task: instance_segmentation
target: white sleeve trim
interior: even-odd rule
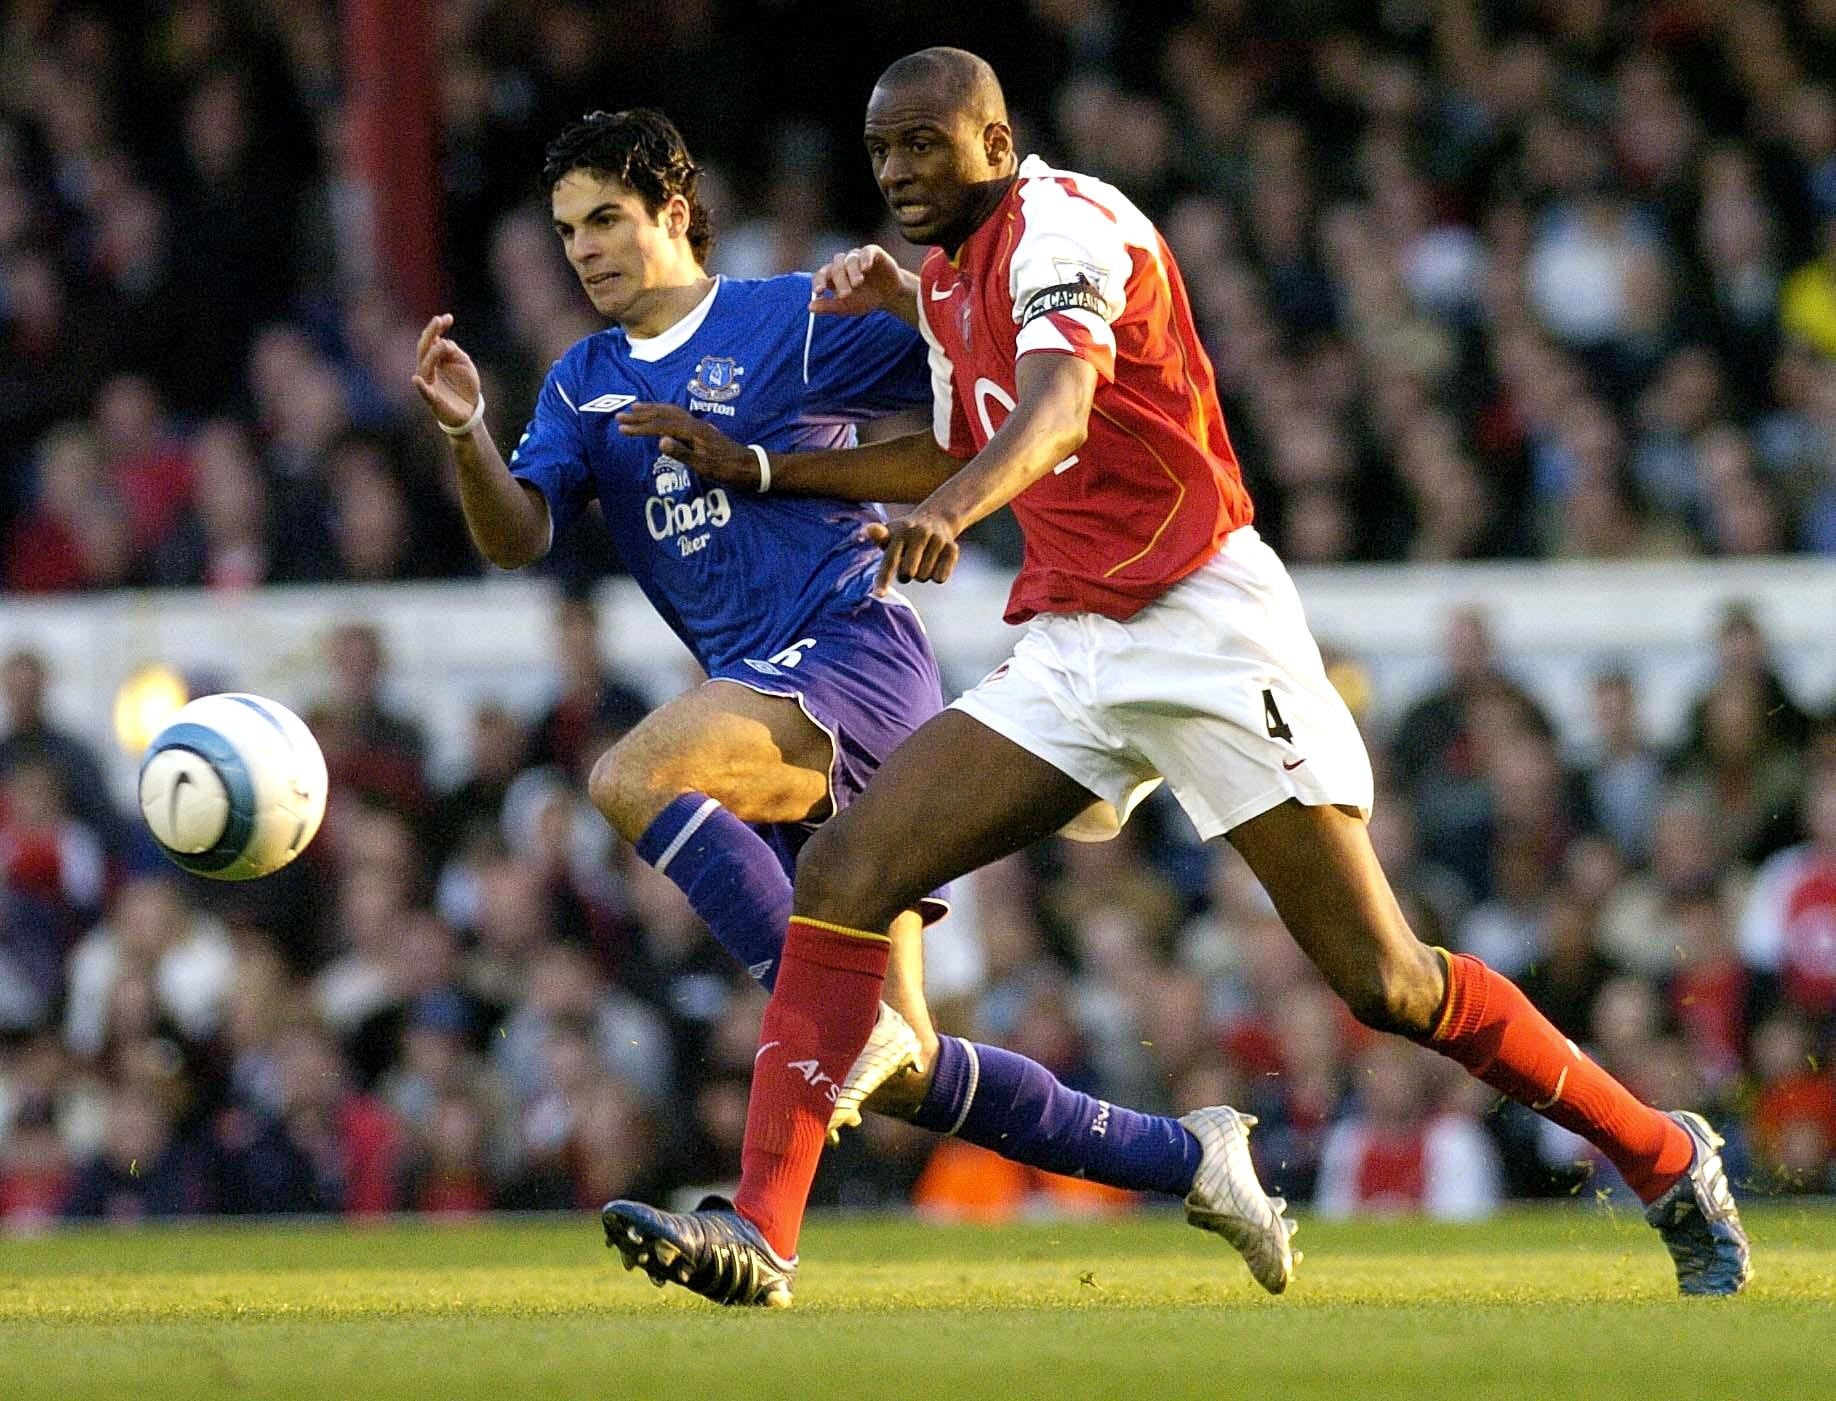
[[[1019,330],[1016,340],[1016,357],[1039,350],[1075,353],[1077,349],[1049,316],[1039,316],[1024,324]],[[1052,314],[1069,318],[1085,328],[1096,345],[1113,351],[1115,347],[1114,333],[1109,323],[1095,313],[1079,308],[1073,308]]]
[[[810,311],[807,315],[806,334],[803,351],[802,366],[802,381],[807,386],[810,382],[810,361],[816,313]]]
[[[1016,321],[1025,316],[1033,298],[1046,289],[1085,280],[1102,295],[1103,315],[1092,320],[1113,321],[1121,315],[1127,303],[1127,282],[1134,269],[1130,248],[1139,247],[1158,258],[1158,240],[1151,223],[1121,192],[1100,181],[1067,172],[1057,172],[1029,160],[1020,188],[1020,203],[1025,227],[1009,261],[1009,291]]]
[[[568,406],[572,410],[578,415],[579,409],[566,393],[557,375],[553,381],[557,393]]]

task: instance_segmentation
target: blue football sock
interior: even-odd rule
[[[679,796],[660,813],[635,844],[638,856],[678,885],[719,943],[768,989],[772,989],[791,911],[793,887],[776,854],[760,835],[711,797],[693,791]]]
[[[1042,1065],[1015,1053],[949,1036],[941,1036],[931,1089],[912,1121],[920,1127],[957,1136],[1012,1161],[1121,1188],[1183,1196],[1189,1193],[1202,1151],[1195,1137],[1178,1120],[1119,1107],[1066,1087]]]

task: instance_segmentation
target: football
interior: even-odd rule
[[[250,694],[226,693],[203,696],[184,705],[150,743],[139,767],[138,796],[143,819],[166,856],[189,872],[219,880],[246,880],[268,875],[287,865],[312,841],[324,815],[329,777],[322,751],[303,720],[277,701]]]

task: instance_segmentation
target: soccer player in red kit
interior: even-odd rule
[[[1025,627],[1010,660],[901,744],[853,805],[826,824],[803,852],[779,981],[760,1033],[736,1211],[675,1214],[624,1201],[606,1208],[630,1262],[725,1303],[788,1303],[801,1218],[830,1113],[827,1092],[868,1040],[889,955],[882,929],[920,895],[1059,829],[1099,799],[1123,822],[1135,800],[1164,778],[1204,838],[1225,837],[1246,858],[1294,938],[1363,1023],[1431,1046],[1493,1087],[1596,1143],[1648,1207],[1687,1293],[1735,1293],[1750,1276],[1749,1252],[1710,1127],[1698,1116],[1647,1107],[1568,1041],[1510,983],[1474,958],[1424,946],[1409,929],[1369,843],[1372,770],[1353,719],[1327,679],[1295,590],[1279,560],[1259,538],[1176,262],[1152,224],[1113,186],[1016,156],[998,83],[985,62],[958,49],[928,49],[892,64],[870,96],[864,136],[876,179],[905,238],[932,247],[915,290],[934,375],[934,431],[848,451],[760,455],[674,413],[634,423],[702,474],[754,487],[919,504],[898,522],[870,528],[884,549],[879,582],[947,579],[963,529],[1009,504],[1027,542],[1006,618]],[[882,300],[899,280],[884,253],[864,249],[827,273],[840,311]],[[932,1094],[954,1093],[939,1064]]]

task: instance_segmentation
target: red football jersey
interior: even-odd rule
[[[1016,361],[1027,353],[1077,354],[1100,376],[1084,445],[1011,502],[1027,544],[1005,617],[1014,624],[1042,612],[1095,612],[1119,619],[1129,618],[1215,554],[1228,534],[1251,521],[1252,509],[1223,421],[1213,368],[1198,338],[1179,268],[1153,224],[1116,188],[1086,176],[1058,171],[1029,156],[1008,195],[953,259],[932,249],[921,267],[920,322],[931,351],[936,441],[953,455],[967,460],[987,444],[1016,403]]]

